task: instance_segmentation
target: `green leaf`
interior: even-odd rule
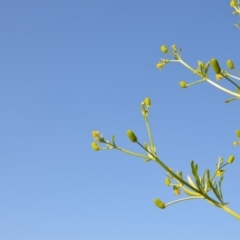
[[[223,177],[222,175],[219,181],[219,190],[220,196],[223,202],[223,197],[221,187],[222,187],[221,184],[222,186]]]
[[[195,188],[197,189],[196,185],[194,183],[190,177],[191,176],[187,176],[187,179],[190,185]]]
[[[204,192],[208,193],[206,192],[208,192],[208,188],[207,177],[207,171],[206,169],[203,175],[203,184]]]
[[[191,164],[192,173],[194,177],[195,177],[197,173],[196,168],[196,164],[195,166],[194,161],[192,161]]]
[[[195,179],[196,185],[197,185],[197,189],[204,195],[206,195],[206,193],[205,193],[203,188],[202,187],[200,179],[198,175],[198,165],[193,163],[195,162],[193,160],[191,163],[192,172]]]
[[[210,177],[210,172],[211,171],[207,170],[207,178],[208,184],[217,198],[218,198],[221,203],[223,203],[221,197],[221,196],[217,188],[218,187],[213,186],[215,185],[215,181],[214,183],[211,182]]]
[[[177,173],[178,177],[182,179],[183,179],[182,176],[182,172],[180,171],[178,172]]]
[[[115,146],[116,146],[115,141],[115,136],[113,135],[111,139],[112,140],[112,144]]]

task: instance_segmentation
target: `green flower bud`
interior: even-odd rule
[[[229,164],[233,163],[233,162],[235,158],[232,154],[230,157],[229,155],[228,162]]]
[[[217,60],[218,59],[212,58],[211,61],[211,65],[213,69],[216,74],[220,74],[221,73],[221,69]]]
[[[163,53],[167,53],[168,52],[168,48],[164,45],[162,45],[161,48],[160,48]]]
[[[100,150],[100,148],[96,142],[92,142],[91,146],[93,150],[98,151]]]
[[[236,130],[236,135],[239,139],[240,137],[240,130]]]
[[[227,60],[227,67],[230,69],[234,69],[234,64],[231,60]]]
[[[237,4],[235,0],[231,0],[230,2],[230,6],[233,7],[237,6]]]
[[[137,140],[137,138],[133,132],[134,131],[128,130],[127,133],[128,138],[133,142],[136,142]]]
[[[165,203],[163,203],[160,199],[156,198],[154,200],[154,204],[158,207],[162,209],[166,208],[165,207]]]
[[[184,81],[180,81],[179,85],[181,86],[179,87],[186,88],[187,88],[187,83]]]
[[[168,178],[165,178],[165,184],[168,186],[170,186],[171,182],[172,181]]]
[[[151,101],[150,98],[145,98],[144,103],[146,104],[144,105],[150,106],[151,105]]]

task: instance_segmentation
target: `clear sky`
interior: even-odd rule
[[[215,56],[224,67],[227,59],[231,58],[237,67],[240,31],[232,25],[240,19],[233,15],[228,0],[194,1],[173,1],[153,0],[149,1],[105,0],[80,1],[74,0],[32,0],[0,0],[0,37],[0,111],[0,239],[5,240],[162,240],[240,239],[239,224],[233,217],[201,200],[180,203],[163,210],[156,208],[152,200],[157,197],[167,202],[177,199],[172,190],[164,185],[165,172],[154,162],[145,163],[140,159],[115,151],[94,152],[91,148],[91,130],[99,130],[107,140],[114,134],[119,145],[130,150],[142,151],[126,139],[126,129],[133,129],[142,143],[148,140],[143,120],[139,110],[141,101],[148,96],[152,99],[150,120],[160,158],[175,170],[182,170],[185,177],[191,173],[189,161],[194,160],[199,164],[200,173],[209,168],[213,171],[219,156],[226,158],[232,154],[239,155],[239,149],[231,145],[235,138],[235,130],[239,128],[238,101],[227,104],[223,101],[231,97],[206,83],[199,84],[188,89],[181,89],[178,84],[180,80],[193,81],[198,79],[180,64],[169,64],[160,71],[156,69],[156,63],[164,56],[158,48],[163,44],[169,46],[176,44],[183,49],[183,57],[190,65],[197,66],[197,60],[207,61]],[[240,212],[240,198],[238,180],[240,165],[237,156],[234,164],[228,167],[223,185],[226,200],[234,210]]]

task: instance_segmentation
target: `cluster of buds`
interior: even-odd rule
[[[172,45],[171,47],[171,51],[169,51],[167,46],[163,44],[160,48],[161,52],[165,54],[169,54],[174,59],[162,59],[158,62],[156,66],[158,69],[162,69],[165,64],[168,63],[172,62],[176,62],[180,63],[190,70],[194,74],[200,77],[201,78],[197,80],[189,83],[184,80],[180,81],[179,85],[183,88],[186,88],[192,85],[203,82],[207,82],[214,86],[215,87],[233,96],[235,96],[234,97],[225,101],[227,103],[234,100],[239,100],[240,98],[240,86],[234,81],[239,80],[240,80],[240,77],[235,76],[230,74],[227,70],[222,70],[216,58],[213,58],[209,61],[205,63],[199,60],[196,68],[194,68],[187,64],[181,57],[181,49],[178,49],[176,45]],[[215,76],[217,80],[218,81],[223,78],[227,80],[233,85],[236,87],[236,92],[221,86],[210,80],[208,75],[209,69],[210,65],[211,66],[215,74]],[[228,70],[232,71],[233,69],[240,76],[240,72],[237,71],[232,60],[227,60],[227,63],[226,63]]]
[[[169,60],[165,59],[161,59],[161,61],[159,61],[156,65],[157,69],[161,70],[168,62],[169,64]]]
[[[99,131],[92,131],[92,135],[94,142],[92,142],[91,146],[94,151],[104,150],[111,149],[115,147],[114,136],[112,136],[112,140],[111,144],[110,142],[105,140],[102,134],[99,133]],[[101,143],[105,144],[105,147],[104,148],[100,148],[99,143]]]

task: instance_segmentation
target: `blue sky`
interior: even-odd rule
[[[144,163],[139,159],[114,151],[93,152],[91,148],[91,130],[99,130],[107,140],[115,133],[119,146],[142,152],[126,138],[126,129],[133,129],[142,143],[148,139],[139,109],[141,101],[148,96],[152,99],[150,120],[159,157],[173,169],[183,171],[184,176],[190,175],[190,161],[194,160],[199,164],[201,173],[207,168],[213,170],[219,156],[226,158],[231,154],[238,155],[239,148],[233,148],[234,132],[239,126],[239,116],[236,112],[238,102],[224,103],[230,96],[204,83],[182,90],[178,84],[180,80],[193,81],[198,79],[180,64],[169,64],[160,72],[154,66],[164,56],[158,48],[163,44],[169,46],[176,44],[183,49],[183,57],[190,65],[197,66],[197,60],[207,61],[215,56],[224,67],[226,59],[232,59],[237,67],[238,54],[239,30],[232,25],[240,19],[233,15],[228,1],[188,1],[168,2],[160,0],[141,1],[75,1],[28,1],[2,0],[0,20],[0,61],[1,65],[0,78],[1,113],[0,136],[0,239],[9,240],[79,240],[128,240],[217,239],[239,239],[238,222],[233,217],[203,201],[192,201],[176,204],[162,211],[154,206],[153,199],[158,197],[167,202],[177,199],[169,188],[164,185],[165,172],[153,162]],[[235,182],[239,167],[238,157],[227,170],[223,187],[226,201],[231,203],[230,207],[239,212],[239,188]]]

